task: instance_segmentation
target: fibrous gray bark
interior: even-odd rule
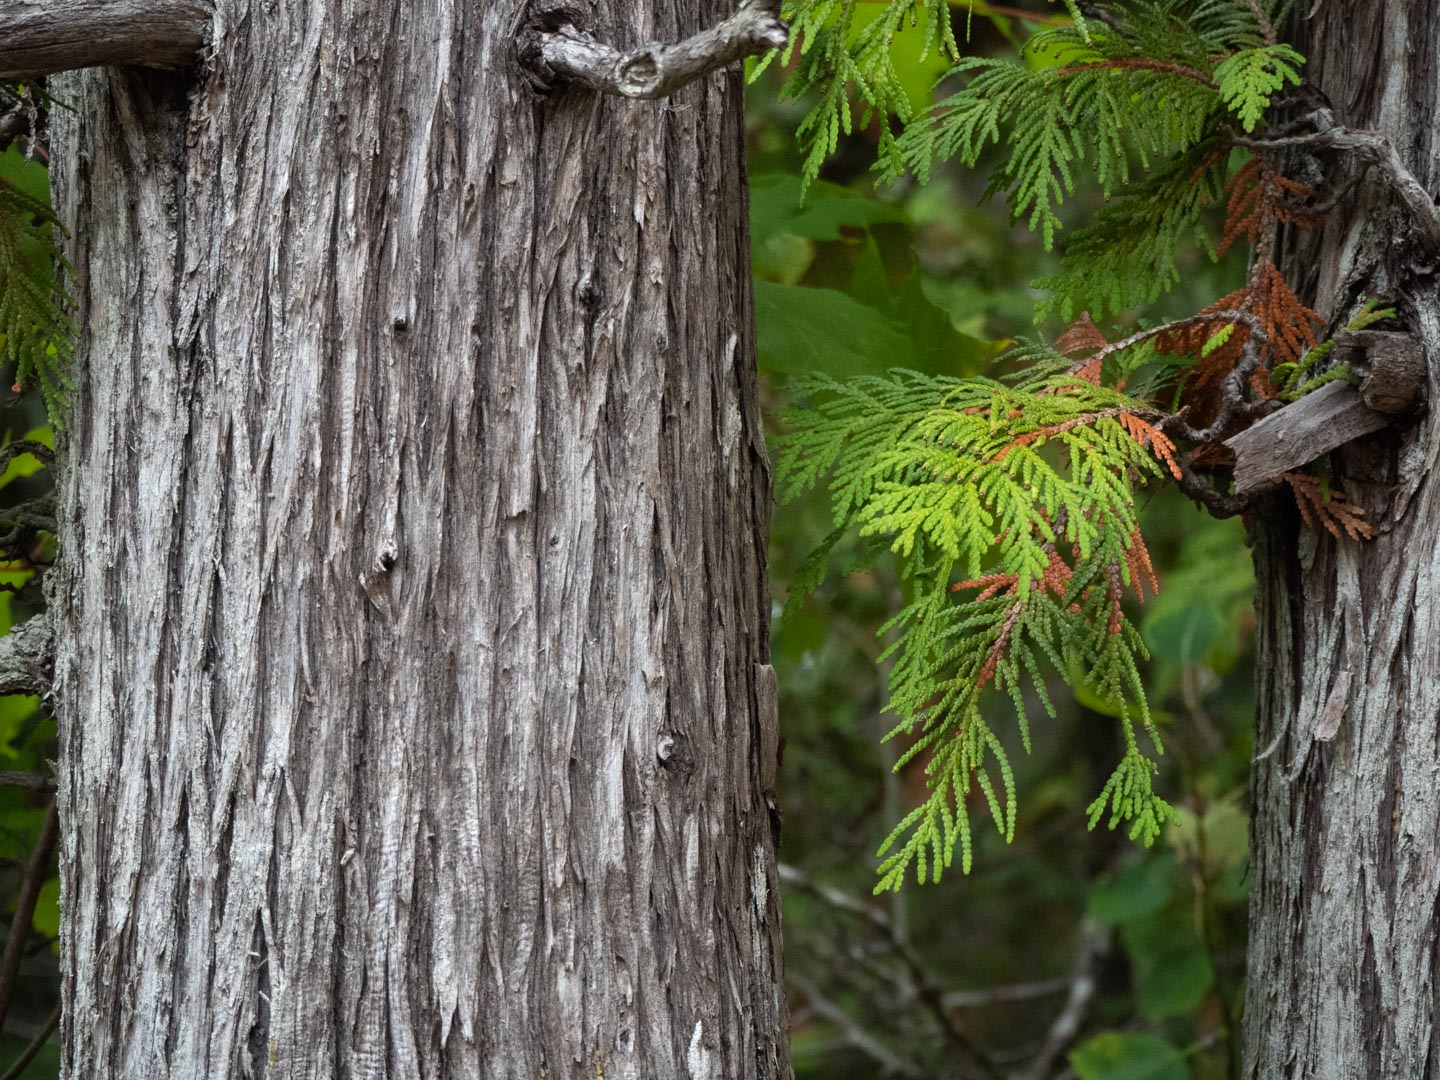
[[[1440,412],[1432,410],[1406,426],[1364,439],[1331,457],[1336,481],[1382,531],[1373,542],[1340,541],[1299,527],[1292,513],[1273,507],[1260,517],[1255,556],[1259,580],[1260,679],[1251,864],[1251,938],[1246,997],[1247,1076],[1260,1080],[1440,1076],[1440,629]],[[1307,74],[1327,96],[1341,125],[1381,131],[1428,199],[1440,182],[1440,7],[1426,0],[1388,0],[1357,20],[1352,4],[1306,4],[1298,49],[1308,57]],[[1332,212],[1318,235],[1297,238],[1284,264],[1334,328],[1367,295],[1398,305],[1401,323],[1422,351],[1431,403],[1440,351],[1440,299],[1436,285],[1432,214],[1414,213],[1415,190],[1372,182]],[[1329,157],[1329,179],[1337,182],[1366,161]]]
[[[632,103],[565,86],[538,100],[513,53],[526,5],[222,0],[205,68],[194,77],[100,71],[59,80],[53,155],[58,207],[71,228],[82,339],[60,481],[62,559],[56,569],[66,1077],[380,1077],[769,1078],[789,1075],[770,799],[776,744],[764,553],[769,485],[756,399],[738,72],[711,76],[662,103]],[[617,48],[684,38],[729,14],[719,0],[663,7],[628,0],[595,8],[594,31]]]

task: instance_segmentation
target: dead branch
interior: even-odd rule
[[[178,70],[193,65],[206,41],[212,6],[205,0],[28,0],[22,3],[0,3],[0,80],[23,80],[79,68],[98,66],[136,66]]]
[[[663,99],[689,83],[744,58],[785,46],[789,36],[778,15],[778,4],[762,0],[747,0],[732,17],[683,41],[671,44],[649,44],[621,51],[568,24],[542,33],[521,53],[538,86],[547,87],[557,78],[582,83],[600,92],[638,99]]]
[[[856,900],[847,894],[816,881],[803,871],[786,864],[779,864],[778,871],[781,882],[806,892],[835,910],[851,915],[880,932],[903,965],[920,1001],[935,1018],[956,1067],[964,1070],[956,1075],[993,1077],[997,1074],[985,1055],[957,1025],[946,1002],[946,994],[912,946],[898,935],[889,917],[879,909]]]
[[[1377,168],[1392,191],[1407,207],[1417,230],[1431,253],[1440,255],[1440,209],[1425,188],[1405,164],[1389,139],[1378,131],[1345,128],[1336,124],[1329,109],[1320,107],[1284,130],[1290,133],[1307,124],[1316,129],[1308,132],[1264,135],[1253,137],[1231,134],[1235,144],[1260,152],[1290,147],[1332,150],[1347,154],[1367,168]]]
[[[1098,989],[1097,974],[1101,963],[1110,950],[1112,935],[1109,928],[1088,918],[1081,928],[1081,939],[1072,969],[1066,1003],[1052,1024],[1045,1045],[1026,1070],[1018,1075],[1014,1080],[1043,1080],[1051,1075],[1054,1064],[1079,1034],[1090,1005]]]
[[[0,639],[0,694],[43,694],[49,691],[54,654],[53,630],[49,617],[42,613],[14,627]]]

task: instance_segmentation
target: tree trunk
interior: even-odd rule
[[[1258,1079],[1440,1078],[1440,666],[1440,411],[1432,409],[1414,424],[1363,441],[1332,457],[1336,480],[1383,531],[1374,542],[1339,541],[1298,525],[1293,510],[1267,513],[1258,524],[1260,679],[1251,866],[1252,892],[1246,1016],[1247,1075]],[[1383,131],[1431,194],[1440,176],[1440,5],[1431,0],[1389,0],[1373,8],[1331,1],[1298,5],[1299,50],[1308,57],[1307,75],[1329,96],[1339,124]],[[1424,349],[1432,403],[1440,348],[1440,304],[1433,252],[1421,251],[1403,209],[1382,184],[1359,186],[1317,233],[1296,238],[1284,268],[1335,327],[1365,295],[1391,302]]]
[[[65,1077],[771,1078],[789,1076],[770,803],[776,752],[764,558],[769,488],[754,378],[740,79],[733,67],[657,103],[606,99],[580,87],[535,99],[513,55],[525,2],[221,0],[203,68],[186,76],[107,71],[56,79],[54,182],[77,276],[82,339],[61,478],[62,562],[54,574],[61,765]],[[618,45],[688,34],[729,14],[725,0],[610,0],[594,10],[595,33]]]

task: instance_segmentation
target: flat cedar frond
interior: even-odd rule
[[[1096,358],[1086,362],[1076,369],[1075,378],[1096,385],[1100,385],[1103,368],[1103,359]]]
[[[1018,575],[1000,572],[984,575],[980,578],[966,580],[952,584],[949,588],[952,593],[973,589],[981,590],[973,599],[979,601],[987,600],[1001,593],[1009,594],[1013,592],[1019,580]]]
[[[1319,322],[1272,265],[1276,229],[1314,221],[1319,195],[1257,157],[1229,179],[1236,127],[1253,132],[1283,88],[1298,82],[1299,54],[1274,42],[1272,0],[1127,0],[1105,4],[1105,19],[1085,20],[1070,0],[1073,23],[1037,32],[1018,59],[959,58],[944,0],[883,0],[874,21],[858,25],[854,0],[786,0],[795,68],[786,92],[815,102],[800,126],[807,180],[853,126],[877,122],[881,175],[911,173],[923,184],[939,161],[992,162],[986,196],[1005,194],[1013,216],[1053,245],[1063,204],[1090,173],[1106,201],[1089,226],[1071,235],[1060,276],[1036,283],[1051,292],[1045,309],[1072,323],[1055,344],[1025,343],[1007,355],[1017,370],[1005,380],[934,378],[913,373],[803,384],[810,406],[792,413],[778,450],[787,493],[826,483],[836,530],[886,544],[899,560],[910,600],[887,625],[893,736],[909,740],[896,767],[923,766],[929,795],[883,842],[878,890],[898,888],[909,872],[936,881],[959,848],[966,871],[971,859],[969,804],[978,793],[1007,839],[1015,823],[1015,780],[992,720],[991,702],[1007,697],[1028,751],[1027,694],[1053,715],[1045,684],[1048,671],[1082,682],[1114,707],[1125,739],[1125,755],[1088,813],[1150,844],[1175,814],[1151,788],[1155,765],[1138,748],[1136,727],[1153,730],[1138,667],[1148,654],[1123,600],[1159,586],[1137,521],[1136,488],[1147,480],[1184,478],[1178,448],[1148,404],[1121,391],[1127,377],[1173,380],[1178,363],[1156,362],[1158,354],[1188,357],[1186,439],[1222,415],[1218,389],[1244,359],[1256,392],[1268,396],[1270,369],[1303,386]],[[1091,320],[1154,300],[1179,279],[1179,253],[1191,244],[1217,257],[1212,237],[1223,204],[1220,251],[1245,237],[1256,249],[1249,283],[1195,317],[1109,342]],[[913,118],[889,51],[906,24],[923,23],[924,44],[956,59],[944,97]],[[1352,536],[1370,529],[1351,503],[1290,480],[1307,518]],[[1203,445],[1190,452],[1191,467],[1208,460]]]
[[[1303,521],[1310,527],[1322,527],[1338,540],[1347,534],[1353,540],[1374,539],[1378,530],[1363,520],[1365,510],[1349,502],[1342,492],[1327,487],[1318,477],[1307,474],[1286,472],[1277,477],[1290,487]]]
[[[1223,60],[1214,70],[1214,77],[1219,86],[1219,91],[1227,106],[1240,121],[1244,130],[1251,133],[1259,123],[1273,96],[1282,90],[1286,84],[1300,85],[1299,69],[1305,60],[1288,45],[1272,44],[1240,50]]]
[[[1298,363],[1307,351],[1317,345],[1316,332],[1322,322],[1317,313],[1301,302],[1274,264],[1266,261],[1257,266],[1253,276],[1252,296],[1248,306],[1261,320],[1268,338],[1266,353],[1267,364],[1271,367],[1281,363]]]
[[[942,871],[959,845],[969,866],[966,798],[977,784],[1003,833],[1013,829],[1014,783],[987,714],[991,697],[1008,698],[1027,747],[1026,689],[1049,710],[1044,667],[1066,674],[1078,662],[1082,679],[1117,704],[1124,725],[1149,722],[1137,665],[1147,654],[1119,599],[1121,584],[1155,586],[1136,521],[1136,482],[1167,475],[1174,444],[1142,417],[1147,405],[1053,369],[1017,388],[987,379],[933,378],[911,373],[839,383],[816,379],[805,385],[811,407],[790,414],[790,430],[779,441],[779,458],[793,490],[829,477],[836,528],[887,539],[910,580],[913,599],[888,627],[895,632],[890,706],[899,719],[894,733],[914,736],[900,763],[925,760],[931,798],[887,842],[880,885],[895,888],[913,865],[922,877]]]
[[[1181,478],[1181,472],[1175,456],[1177,446],[1170,438],[1157,428],[1133,413],[1122,413],[1120,420],[1126,431],[1142,446],[1151,450],[1160,461],[1164,463],[1173,478],[1177,480]]]
[[[1093,216],[1091,224],[1072,233],[1066,244],[1062,274],[1037,280],[1034,285],[1049,292],[1040,314],[1056,314],[1067,320],[1083,309],[1097,315],[1153,302],[1179,280],[1178,253],[1187,246],[1213,251],[1206,212],[1222,201],[1227,172],[1228,142],[1214,135],[1151,169],[1147,175],[1111,197]]]
[[[1258,231],[1261,215],[1261,206],[1264,188],[1260,181],[1260,162],[1258,158],[1253,158],[1232,175],[1227,184],[1228,201],[1224,229],[1216,252],[1223,255],[1242,236],[1252,243]]]
[[[1159,594],[1159,586],[1148,550],[1140,531],[1137,527],[1130,535],[1127,550],[1127,566],[1131,583],[1138,600],[1143,604],[1144,598],[1144,587],[1148,585],[1153,596]]]
[[[1056,423],[1020,433],[998,450],[993,460],[999,464],[1010,452],[1018,448],[1032,445],[1047,439],[1068,433],[1078,427],[1092,426],[1102,419],[1113,417],[1121,420],[1123,427],[1126,414],[1121,408],[1113,409],[1081,414]],[[1006,414],[1008,419],[1023,419],[1023,413],[1013,410]]]
[[[791,25],[790,43],[783,51],[771,54],[757,67],[756,76],[778,56],[783,64],[796,64],[782,91],[782,97],[814,101],[796,133],[804,149],[803,179],[806,185],[816,177],[826,158],[836,150],[840,135],[875,122],[878,126],[881,157],[894,154],[893,117],[903,123],[910,118],[910,100],[891,53],[896,35],[921,36],[921,60],[933,50],[953,60],[959,57],[959,46],[952,30],[948,0],[886,0],[872,19],[865,20],[854,0],[786,0],[781,12]],[[861,114],[857,121],[854,114],[857,104]]]
[[[1178,63],[1152,63],[1128,54],[1130,45],[1098,32],[1089,48],[1071,34],[1057,31],[1041,36],[1080,51],[1082,61],[1062,68],[1034,68],[1002,60],[966,59],[951,72],[968,78],[963,89],[939,102],[905,130],[897,142],[897,157],[883,166],[894,176],[896,161],[925,181],[935,160],[953,157],[972,167],[988,143],[1003,143],[1008,151],[992,174],[989,193],[1009,192],[1013,216],[1041,233],[1048,249],[1061,225],[1057,208],[1074,190],[1079,169],[1093,170],[1104,192],[1117,192],[1130,183],[1134,164],[1144,168],[1199,144],[1218,105],[1217,94],[1204,75]],[[1125,56],[1105,55],[1107,49],[1122,50]]]

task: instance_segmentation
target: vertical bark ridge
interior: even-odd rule
[[[1433,408],[1416,423],[1333,455],[1335,478],[1384,531],[1373,543],[1340,542],[1300,527],[1292,510],[1273,508],[1259,520],[1256,548],[1261,658],[1252,847],[1251,937],[1246,1010],[1247,1075],[1258,1078],[1438,1077],[1437,940],[1440,863],[1440,553],[1433,539],[1440,511],[1440,424]],[[1419,0],[1390,0],[1358,23],[1345,4],[1322,3],[1299,25],[1309,78],[1328,94],[1340,124],[1383,131],[1432,193],[1440,176],[1434,132],[1440,95],[1440,10]],[[1381,186],[1365,185],[1354,204],[1333,212],[1319,234],[1294,238],[1286,263],[1324,315],[1338,322],[1357,298],[1370,294],[1397,303],[1428,357],[1432,386],[1440,352],[1440,297],[1399,211]],[[1343,705],[1340,726],[1330,741],[1315,737],[1322,714]]]
[[[60,601],[65,990],[67,1024],[66,1076],[775,1077],[788,1075],[773,845],[764,795],[760,695],[769,648],[764,563],[768,479],[755,396],[738,76],[714,76],[658,103],[603,101],[582,92],[530,99],[509,55],[523,6],[227,0],[217,5],[214,56],[196,81],[113,71],[66,77],[55,138],[57,199],[73,232],[84,339],[66,455]],[[692,31],[726,14],[718,0],[652,12],[637,0],[596,10],[619,44]]]

